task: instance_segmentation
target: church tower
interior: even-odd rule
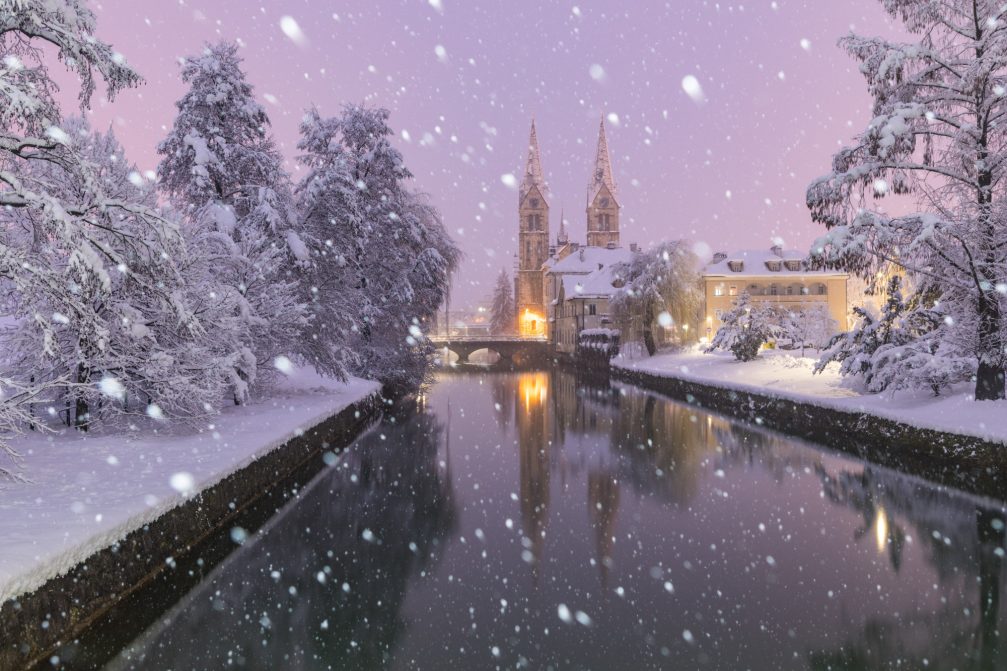
[[[600,124],[594,169],[588,188],[587,211],[587,245],[600,247],[619,246],[619,222],[620,206],[618,202],[617,189],[613,176],[604,123],[603,115]]]
[[[518,252],[519,262],[515,277],[515,301],[519,334],[523,336],[546,336],[546,314],[543,264],[547,261],[549,250],[549,219],[548,188],[543,175],[535,125],[533,119],[530,133],[528,154],[525,172],[519,190],[519,221]]]

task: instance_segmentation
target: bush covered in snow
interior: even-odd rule
[[[772,305],[753,303],[747,291],[743,291],[735,301],[731,309],[720,317],[722,324],[706,349],[709,353],[719,349],[731,351],[739,361],[750,361],[756,358],[761,347],[768,342],[779,329],[776,320],[776,315]]]

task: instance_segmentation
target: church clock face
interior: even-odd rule
[[[600,206],[606,209],[609,205],[609,198],[607,197],[603,197],[600,202]]]
[[[532,198],[530,202],[532,208],[538,208],[539,206],[539,200],[536,198]]]

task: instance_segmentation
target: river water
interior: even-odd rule
[[[408,417],[385,421],[361,438],[282,511],[110,664],[113,669],[791,669],[990,669],[1007,667],[998,632],[1003,629],[1004,512],[1000,504],[940,487],[809,444],[613,382],[585,383],[564,372],[443,374]]]

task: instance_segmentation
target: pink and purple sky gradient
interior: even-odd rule
[[[454,303],[473,303],[488,295],[500,266],[510,269],[516,245],[516,193],[500,177],[522,172],[530,119],[536,118],[545,168],[552,192],[551,234],[557,232],[562,205],[574,240],[584,239],[585,189],[591,168],[599,114],[609,115],[609,140],[623,207],[622,243],[686,237],[714,248],[765,247],[778,235],[789,246],[806,248],[822,229],[811,223],[803,200],[808,181],[828,170],[831,154],[869,122],[871,104],[856,64],[835,46],[851,26],[861,33],[893,35],[897,30],[876,0],[761,0],[739,3],[690,0],[573,3],[540,1],[406,0],[377,2],[205,0],[105,0],[91,3],[98,16],[98,31],[144,75],[147,85],[121,95],[112,105],[96,99],[91,121],[99,128],[112,124],[132,159],[144,170],[156,167],[155,145],[165,135],[182,92],[177,59],[199,51],[207,40],[240,40],[247,73],[272,118],[274,134],[296,179],[296,129],[304,108],[313,104],[332,115],[348,100],[387,107],[418,189],[429,193],[467,256],[455,285]],[[697,103],[682,90],[682,78],[695,75],[705,93],[705,102]],[[292,39],[280,26],[284,16],[293,17],[305,39]]]

